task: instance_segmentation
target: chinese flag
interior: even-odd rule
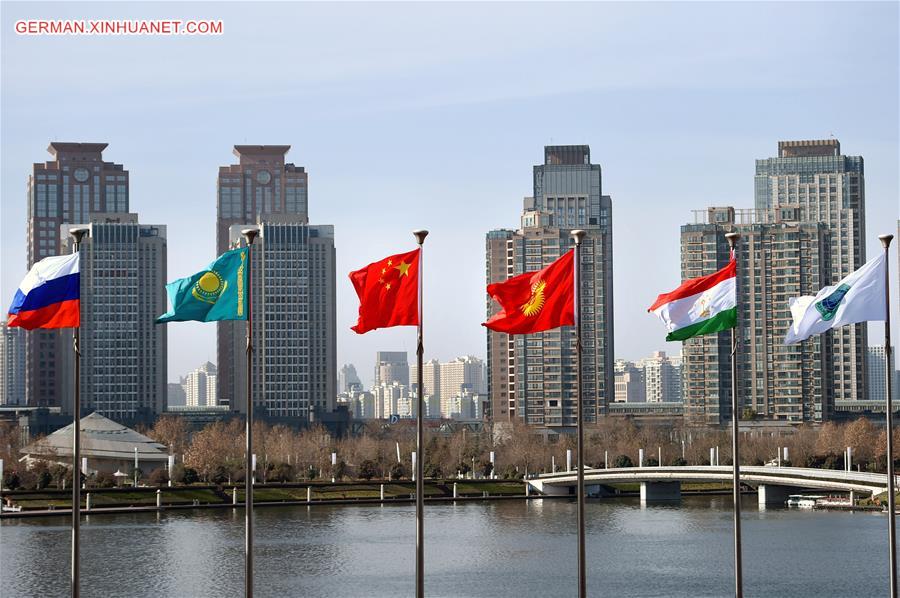
[[[493,316],[483,325],[492,330],[512,334],[529,334],[548,330],[567,325],[574,325],[574,250],[571,250],[540,271],[525,273],[502,282],[488,285],[487,292],[501,305],[502,310]]]
[[[349,276],[360,301],[358,323],[351,329],[360,334],[379,328],[418,324],[418,299],[419,249],[410,252],[391,256],[350,273]]]

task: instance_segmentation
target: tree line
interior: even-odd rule
[[[254,452],[257,456],[256,481],[264,483],[343,480],[393,480],[410,478],[416,431],[412,421],[391,425],[373,420],[357,435],[335,439],[322,426],[296,430],[282,425],[254,424]],[[427,429],[424,468],[427,478],[451,478],[466,476],[512,479],[566,468],[566,451],[575,449],[575,437],[564,434],[550,441],[523,423],[486,424],[480,431],[463,428],[448,432],[435,428]],[[631,420],[608,418],[585,427],[585,462],[592,467],[624,467],[638,465],[639,453],[643,448],[645,465],[680,465],[701,465],[710,463],[710,448],[717,450],[720,465],[731,465],[729,430],[638,424]],[[838,469],[845,468],[845,448],[852,447],[852,468],[875,472],[886,472],[886,440],[884,428],[862,418],[848,423],[798,426],[785,433],[757,431],[741,433],[741,462],[746,465],[761,465],[775,460],[785,446],[789,457],[782,465]],[[176,484],[205,483],[239,483],[244,481],[244,423],[238,419],[214,422],[193,433],[185,421],[176,415],[162,416],[154,426],[140,431],[166,447],[177,458],[171,481]],[[61,488],[71,483],[71,467],[54,463],[38,463],[28,470],[21,461],[19,430],[13,425],[0,423],[0,458],[4,459],[4,488]],[[163,468],[139,477],[145,485],[168,484],[168,472]],[[90,486],[112,486],[116,481],[108,474],[99,474],[84,481]],[[900,442],[900,430],[894,440]]]

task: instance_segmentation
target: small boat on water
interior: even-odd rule
[[[815,508],[818,500],[828,498],[821,495],[790,495],[785,504],[789,507],[806,508],[810,509]]]
[[[827,496],[816,501],[816,508],[845,508],[854,507],[853,503],[849,497],[837,496]]]

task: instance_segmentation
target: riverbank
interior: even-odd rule
[[[82,510],[86,513],[111,513],[155,511],[171,509],[242,508],[245,499],[243,485],[226,484],[222,485],[204,485],[125,488],[87,488],[82,490]],[[400,503],[414,502],[415,483],[404,481],[377,481],[332,483],[322,482],[283,484],[254,484],[254,506],[276,506]],[[425,485],[425,501],[431,501],[517,499],[528,498],[529,493],[522,481],[488,480],[428,480]],[[37,491],[10,491],[3,494],[3,504],[18,511],[4,511],[0,517],[5,518],[64,515],[71,514],[71,490],[44,490]]]
[[[82,490],[82,512],[86,514],[115,514],[174,510],[244,508],[244,485],[228,484],[223,485],[204,485],[125,488],[88,488]],[[326,482],[254,485],[254,507],[406,504],[415,502],[415,483],[408,481]],[[510,500],[568,499],[572,496],[547,496],[534,494],[522,480],[430,480],[425,483],[425,503]],[[71,490],[44,489],[39,491],[8,491],[2,495],[3,505],[18,510],[2,512],[0,519],[54,516],[67,516],[71,514]],[[731,495],[730,487],[720,484],[698,483],[684,485],[682,495]],[[627,498],[639,496],[639,484],[621,484],[607,487],[610,496]],[[748,488],[742,493],[755,493]]]

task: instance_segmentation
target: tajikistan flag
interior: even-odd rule
[[[733,258],[726,267],[710,275],[688,280],[676,289],[668,293],[660,294],[655,302],[648,310],[656,314],[663,322],[668,330],[667,341],[682,341],[695,336],[715,333],[736,327],[736,262]]]

